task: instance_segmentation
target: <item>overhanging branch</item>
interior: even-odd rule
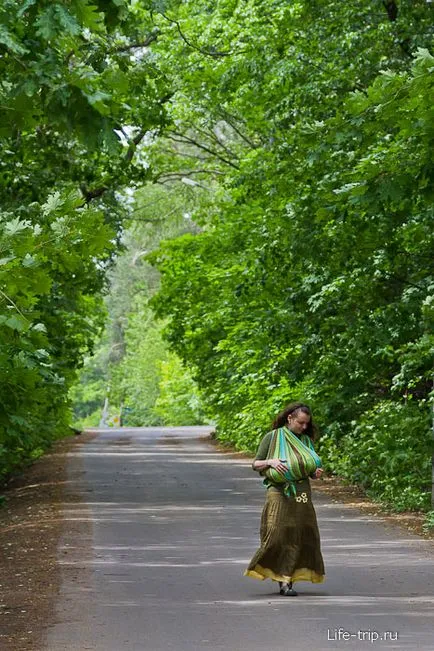
[[[166,20],[172,24],[176,25],[179,34],[184,42],[191,48],[205,55],[214,58],[219,58],[229,56],[231,56],[236,53],[241,53],[246,52],[246,50],[232,51],[219,51],[213,48],[206,50],[196,45],[189,40],[182,31],[179,22],[175,20],[170,18],[162,12],[158,13]]]
[[[111,52],[125,52],[134,49],[145,48],[149,46],[153,42],[157,40],[160,32],[160,29],[156,29],[147,36],[144,41],[140,42],[132,43],[119,46],[115,47]]]
[[[204,145],[189,137],[184,134],[174,131],[170,132],[169,130],[167,136],[176,142],[190,144],[208,153],[235,169],[239,170],[239,166],[234,163],[226,158],[222,156],[217,152]]]

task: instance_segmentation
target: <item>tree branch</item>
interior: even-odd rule
[[[255,149],[259,147],[259,145],[254,144],[251,140],[236,127],[233,122],[233,121],[237,119],[233,117],[235,116],[230,116],[231,120],[228,119],[228,115],[225,111],[220,109],[221,116],[237,134],[240,138],[246,142],[251,148]]]
[[[188,177],[183,176],[180,180],[181,180],[181,183],[185,178],[185,181],[189,180],[190,182],[191,183],[187,184],[195,187],[199,187],[209,192],[213,191],[212,190],[211,188],[204,185],[198,181],[193,180]],[[172,181],[176,179],[167,178],[162,180],[161,180],[157,178],[154,182],[155,183],[159,185],[164,185],[171,182]]]
[[[386,271],[385,274],[386,279],[388,279],[399,282],[405,285],[408,285],[422,291],[426,291],[426,286],[423,286],[413,282],[405,278],[399,276],[391,272]]]
[[[170,180],[170,178],[183,178],[188,177],[195,174],[209,174],[224,175],[224,173],[218,170],[212,170],[201,169],[197,170],[192,170],[176,172],[163,172],[155,177],[154,178],[159,180],[164,179]]]
[[[197,51],[207,56],[214,58],[219,58],[232,55],[235,53],[233,51],[229,51],[225,52],[214,50],[216,49],[205,50],[196,45],[189,41],[182,31],[179,22],[175,20],[170,18],[162,12],[158,13],[166,20],[172,24],[176,25],[178,32],[183,40],[188,46]],[[240,51],[236,53],[241,53],[244,51]]]
[[[239,166],[227,159],[222,156],[217,152],[213,150],[185,135],[181,133],[173,131],[174,132],[168,132],[168,137],[172,139],[176,142],[191,144],[200,149],[207,152],[221,161],[235,169],[239,170]],[[172,133],[178,138],[175,138],[170,134]]]
[[[396,0],[383,0],[383,5],[385,8],[390,22],[396,22],[399,13],[399,9]],[[399,40],[399,45],[406,56],[413,58],[412,52],[409,47],[409,39]]]
[[[115,47],[111,52],[123,52],[131,50],[131,49],[144,48],[148,47],[151,43],[157,40],[160,33],[160,31],[157,27],[154,31],[147,35],[147,36],[143,42],[128,44],[120,46]]]
[[[167,154],[171,156],[178,156],[182,157],[189,158],[203,162],[207,162],[211,158],[208,156],[201,156],[198,154],[192,154],[181,151],[175,147],[169,149],[163,148],[159,149],[160,152]]]
[[[26,321],[27,322],[29,323],[29,319],[25,316],[13,300],[6,294],[0,289],[0,293],[17,311]]]
[[[187,121],[186,126],[190,127],[191,131],[195,131],[199,134],[201,134],[206,138],[214,142],[220,147],[231,157],[239,161],[239,156],[232,151],[220,140],[218,136],[213,129],[203,129],[199,127],[193,123]]]
[[[137,148],[137,147],[143,139],[146,134],[146,130],[142,129],[130,142],[127,153],[126,154],[124,160],[124,162],[129,163],[132,159]]]
[[[210,130],[210,136],[227,154],[237,160],[239,160],[239,156],[234,152],[227,146],[222,141],[214,130]]]
[[[391,22],[395,22],[398,16],[398,7],[395,1],[396,0],[383,0],[383,5],[385,8],[387,12],[389,19]]]
[[[80,185],[80,189],[83,195],[86,204],[90,203],[92,200],[100,197],[109,189],[108,186],[100,186],[99,188],[95,188],[89,191],[84,184]]]

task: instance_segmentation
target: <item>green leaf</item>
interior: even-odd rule
[[[37,27],[36,34],[46,40],[49,40],[55,36],[58,32],[58,25],[55,19],[55,7],[51,6],[41,13],[35,22],[35,26]]]
[[[55,5],[56,13],[56,17],[59,25],[61,29],[73,36],[81,33],[81,28],[75,17],[70,14],[65,7],[59,5]]]
[[[8,235],[13,236],[31,227],[31,223],[26,220],[20,220],[17,216],[15,219],[8,221],[5,225],[4,230]]]
[[[41,13],[35,23],[37,27],[37,34],[46,40],[54,39],[54,37],[63,35],[65,32],[72,36],[78,35],[81,31],[81,27],[74,17],[62,5],[56,4],[51,4],[46,10]]]
[[[44,215],[48,215],[56,211],[63,206],[64,200],[61,196],[61,194],[59,191],[55,191],[53,194],[49,195],[45,203],[41,207],[42,211]]]
[[[28,9],[32,6],[36,4],[37,0],[24,0],[24,1],[22,5],[19,9],[17,13],[17,15],[20,19]]]
[[[103,91],[98,90],[92,93],[85,93],[86,96],[89,102],[97,111],[103,115],[107,115],[110,110],[106,103],[107,101],[111,100],[111,95]]]
[[[68,221],[66,217],[62,216],[63,217],[58,217],[55,221],[51,223],[50,227],[53,232],[59,237],[63,237],[69,232],[69,228]]]
[[[27,329],[30,323],[23,317],[17,314],[13,315],[6,319],[5,325],[14,330],[21,332]]]
[[[17,258],[15,257],[17,256],[13,255],[11,256],[5,257],[0,259],[0,266],[6,265],[7,264]]]
[[[3,44],[5,46],[12,52],[19,55],[26,54],[28,51],[16,38],[12,33],[8,31],[4,25],[0,25],[0,44]]]
[[[42,323],[36,323],[36,324],[32,326],[32,330],[34,330],[38,332],[46,333],[47,331],[47,330],[46,326]]]
[[[38,265],[38,263],[37,259],[33,257],[30,253],[27,253],[23,259],[22,263],[23,267],[30,268],[30,267],[34,267]]]
[[[98,7],[96,5],[88,4],[87,0],[74,0],[74,6],[77,17],[83,27],[85,27],[94,32],[105,32],[104,15],[102,12],[98,11]]]

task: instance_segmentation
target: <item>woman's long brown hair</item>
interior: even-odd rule
[[[287,425],[287,420],[289,415],[297,415],[298,412],[302,412],[310,416],[310,422],[308,427],[305,432],[313,441],[315,438],[316,431],[316,427],[313,422],[311,409],[305,404],[300,402],[294,402],[287,405],[275,418],[272,424],[272,429],[274,430],[282,427]]]

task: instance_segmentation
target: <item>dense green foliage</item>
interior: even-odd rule
[[[0,242],[0,478],[25,459],[37,456],[55,435],[64,434],[69,417],[67,392],[83,359],[104,319],[101,292],[123,211],[114,191],[133,179],[147,178],[147,171],[134,154],[146,131],[165,123],[164,106],[167,96],[165,82],[145,56],[130,56],[153,38],[148,14],[125,0],[95,2],[68,0],[56,2],[28,0],[5,0],[0,7],[0,189],[1,209]],[[125,123],[141,126],[122,141],[116,133]]]
[[[183,367],[178,357],[169,351],[162,335],[163,324],[157,321],[149,305],[149,299],[159,287],[158,273],[146,260],[146,254],[157,247],[163,236],[175,237],[195,228],[186,215],[186,210],[199,201],[192,189],[154,185],[136,193],[134,202],[129,207],[127,225],[123,238],[123,250],[109,274],[110,291],[106,299],[108,317],[105,330],[95,348],[95,355],[87,360],[80,374],[80,382],[73,387],[71,394],[74,405],[75,424],[80,427],[100,424],[103,404],[108,400],[108,423],[113,416],[122,415],[122,423],[127,426],[178,425],[201,424],[204,419],[197,389],[187,369]]]
[[[73,394],[80,419],[97,413],[108,390],[111,404],[128,406],[131,424],[197,422],[201,417],[191,370],[221,439],[252,451],[276,411],[291,398],[310,401],[322,430],[321,449],[328,468],[364,485],[371,493],[401,509],[428,505],[431,444],[429,406],[433,363],[433,110],[432,3],[425,0],[376,1],[363,3],[316,0],[279,1],[131,0],[4,1],[0,10],[0,194],[1,198],[0,259],[0,473],[7,473],[18,461],[37,455],[68,422],[68,392],[107,315],[108,325]],[[152,303],[163,323],[156,323],[148,302],[160,283],[148,260],[162,273],[162,287]],[[105,307],[101,297],[109,276],[112,288]],[[170,239],[146,260],[145,256],[164,238]],[[164,322],[171,353],[161,335]]]
[[[205,180],[216,166],[221,178],[212,216],[202,213],[195,217],[206,225],[203,233],[167,243],[153,259],[163,274],[162,290],[154,304],[160,315],[172,318],[166,332],[175,351],[196,370],[195,376],[218,425],[219,437],[253,450],[275,411],[292,398],[311,402],[323,431],[322,452],[329,467],[369,488],[373,494],[401,509],[429,504],[431,441],[428,401],[432,382],[433,268],[433,58],[426,48],[432,44],[431,9],[427,2],[369,3],[302,2],[261,4],[253,1],[244,3],[222,2],[212,11],[206,3],[186,2],[169,16],[178,34],[178,47],[169,51],[170,64],[182,82],[170,106],[182,138],[168,128],[166,139],[178,138],[195,146],[198,157],[206,146],[208,160],[200,162]]]

